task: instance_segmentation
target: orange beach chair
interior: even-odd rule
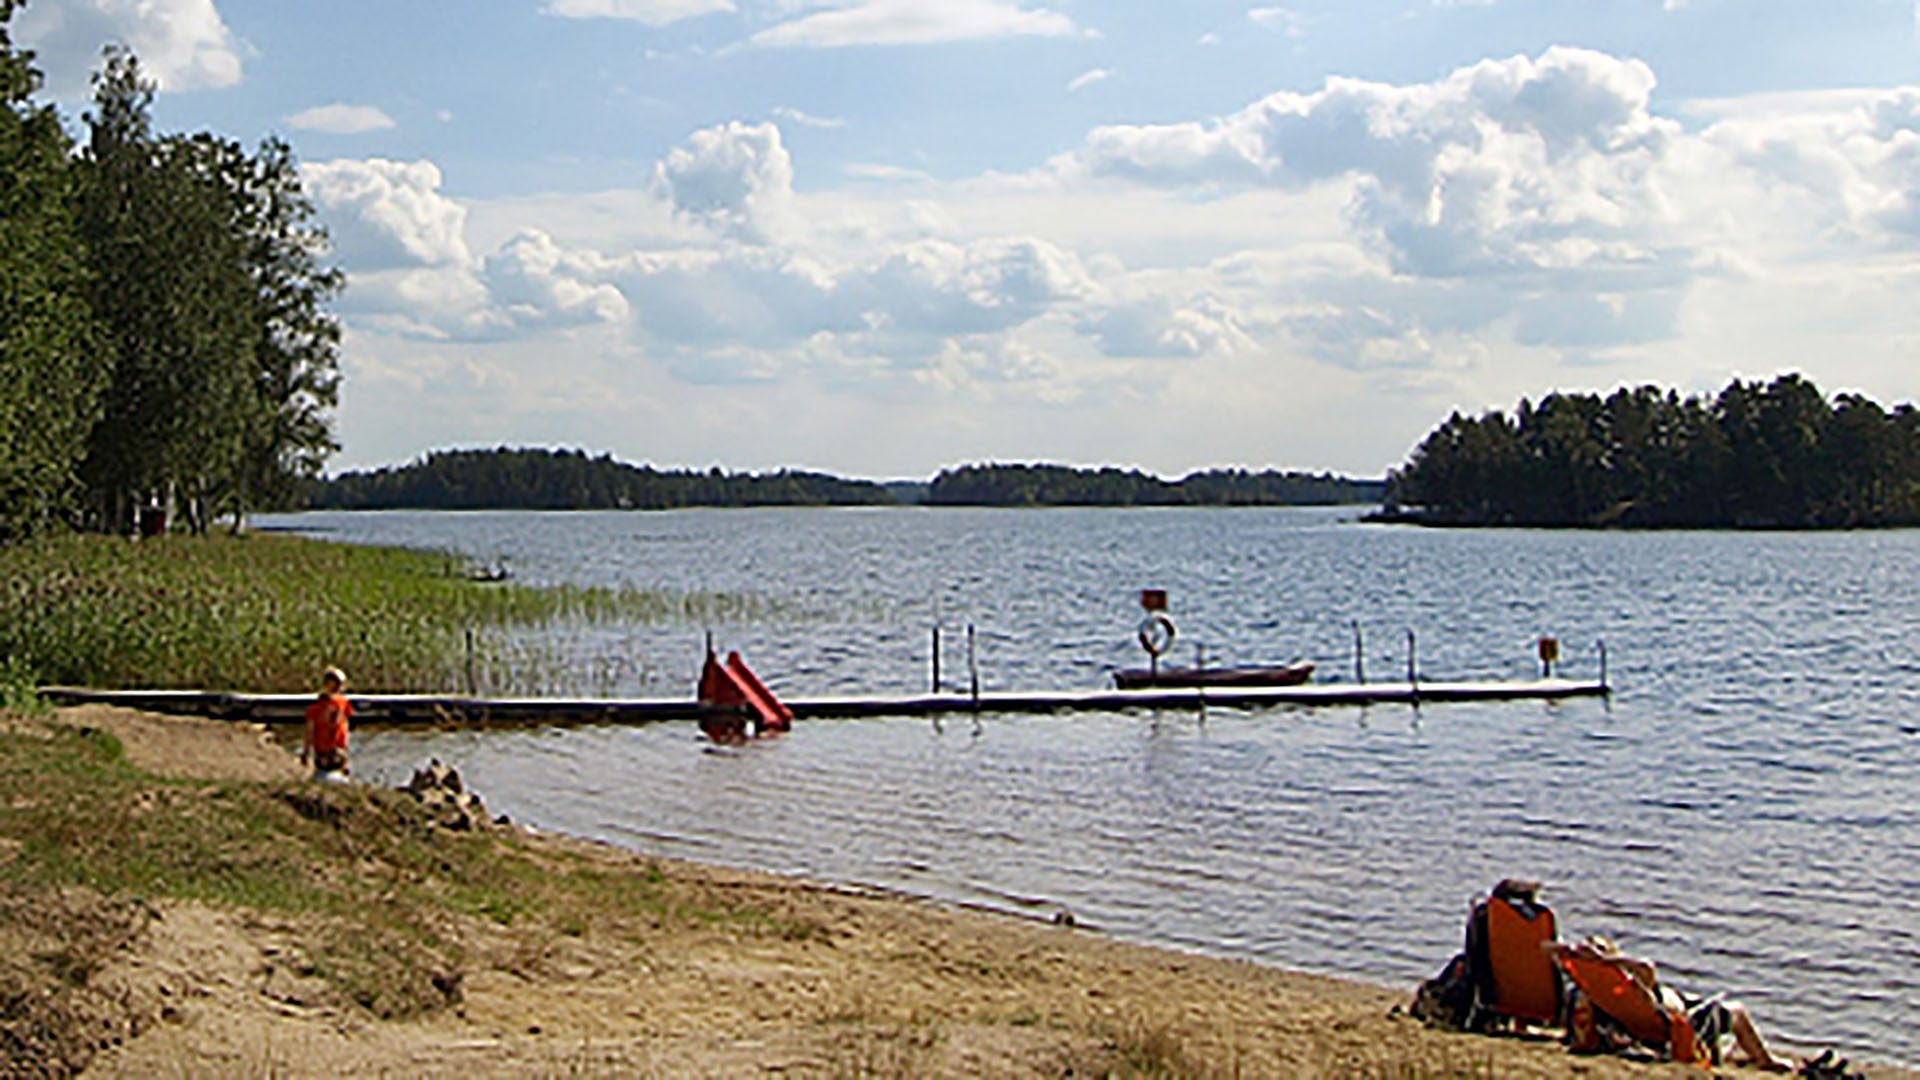
[[[1552,959],[1541,946],[1556,939],[1556,920],[1551,910],[1539,905],[1531,916],[1497,894],[1486,901],[1488,958],[1495,995],[1491,1008],[1497,1014],[1521,1021],[1550,1026],[1559,1022],[1561,992],[1559,978]]]
[[[1586,1000],[1584,1004],[1611,1018],[1636,1041],[1663,1053],[1672,1060],[1711,1069],[1711,1050],[1700,1043],[1685,1012],[1659,1000],[1655,993],[1606,958],[1563,950],[1557,962]],[[1577,1037],[1581,1022],[1576,1006],[1575,1028]]]

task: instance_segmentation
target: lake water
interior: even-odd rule
[[[920,691],[928,685],[929,627],[944,625],[947,685],[966,685],[966,624],[973,623],[982,688],[1098,688],[1114,667],[1138,664],[1136,589],[1168,588],[1184,661],[1199,642],[1211,662],[1318,660],[1322,679],[1351,679],[1357,622],[1371,678],[1404,677],[1411,629],[1423,678],[1514,678],[1536,673],[1535,637],[1558,634],[1568,675],[1593,675],[1598,640],[1609,646],[1612,701],[1141,714],[806,722],[786,739],[727,752],[706,747],[691,724],[454,732],[367,731],[356,743],[363,772],[393,782],[430,756],[455,763],[498,812],[653,853],[866,883],[1043,916],[1064,905],[1082,922],[1121,936],[1410,987],[1457,950],[1468,902],[1502,875],[1543,878],[1566,937],[1599,931],[1660,962],[1676,986],[1744,998],[1766,1027],[1791,1039],[1920,1064],[1920,531],[1806,534],[1435,531],[1356,524],[1354,510],[876,510],[305,514],[270,521],[337,539],[443,548],[510,563],[521,579],[755,593],[776,613],[744,625],[605,628],[566,639],[606,693],[690,696],[706,629],[785,695]]]

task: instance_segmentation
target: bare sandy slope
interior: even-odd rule
[[[612,923],[554,933],[469,921],[457,925],[469,959],[462,1006],[421,1020],[384,1023],[334,1003],[301,968],[301,927],[254,913],[172,902],[102,978],[156,1019],[91,1065],[88,1076],[919,1076],[1584,1077],[1703,1075],[1677,1067],[1568,1056],[1557,1044],[1438,1033],[1390,1012],[1404,992],[1118,942],[1083,931],[769,876],[656,860],[556,836],[528,841],[637,874],[663,874],[693,894],[745,901],[798,933],[749,933],[725,923],[666,922],[639,933]],[[300,772],[292,757],[247,726],[91,708],[65,711],[62,721],[111,731],[137,766],[165,775],[286,779]]]

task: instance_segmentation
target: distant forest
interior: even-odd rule
[[[1906,403],[1889,410],[1855,393],[1829,399],[1809,380],[1790,374],[1767,383],[1734,381],[1715,397],[1688,396],[1648,385],[1606,395],[1552,393],[1535,404],[1522,400],[1513,416],[1496,410],[1471,419],[1455,413],[1425,438],[1403,468],[1389,476],[1388,514],[1434,524],[1552,526],[1827,528],[1920,524],[1920,413]]]
[[[351,472],[316,485],[308,502],[316,509],[668,509],[694,507],[806,506],[891,504],[895,499],[879,484],[807,472],[788,471],[760,474],[683,470],[663,471],[616,461],[609,455],[591,457],[579,450],[501,449],[436,451],[409,465],[366,472]]]
[[[929,485],[911,482],[878,483],[794,470],[755,474],[684,470],[662,471],[572,449],[503,448],[435,451],[408,465],[348,473],[312,485],[307,504],[316,509],[662,509],[708,507],[882,505],[922,501],[938,505],[1017,506],[1318,505],[1380,501],[1385,481],[1354,481],[1326,475],[1228,470],[1197,473],[1172,483],[1136,471],[1079,469],[1055,465],[970,465],[944,471]]]
[[[1011,506],[1188,506],[1329,505],[1380,502],[1385,490],[1385,481],[1354,480],[1326,474],[1269,471],[1217,470],[1194,473],[1172,482],[1134,470],[1103,468],[1095,470],[1043,464],[983,464],[944,470],[933,481],[926,500],[932,505]]]

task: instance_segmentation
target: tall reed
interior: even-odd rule
[[[365,690],[461,691],[469,669],[485,668],[493,685],[561,690],[562,671],[581,660],[561,656],[552,643],[560,630],[589,626],[695,625],[756,620],[773,606],[757,596],[680,591],[478,584],[468,579],[463,566],[438,553],[343,545],[289,536],[257,534],[200,538],[171,537],[138,542],[99,536],[54,536],[0,549],[0,660],[31,669],[44,684],[268,690],[306,690],[323,664],[341,664]],[[626,665],[644,669],[643,658],[589,658],[588,666],[611,671]],[[468,655],[467,632],[476,631],[478,655]]]

